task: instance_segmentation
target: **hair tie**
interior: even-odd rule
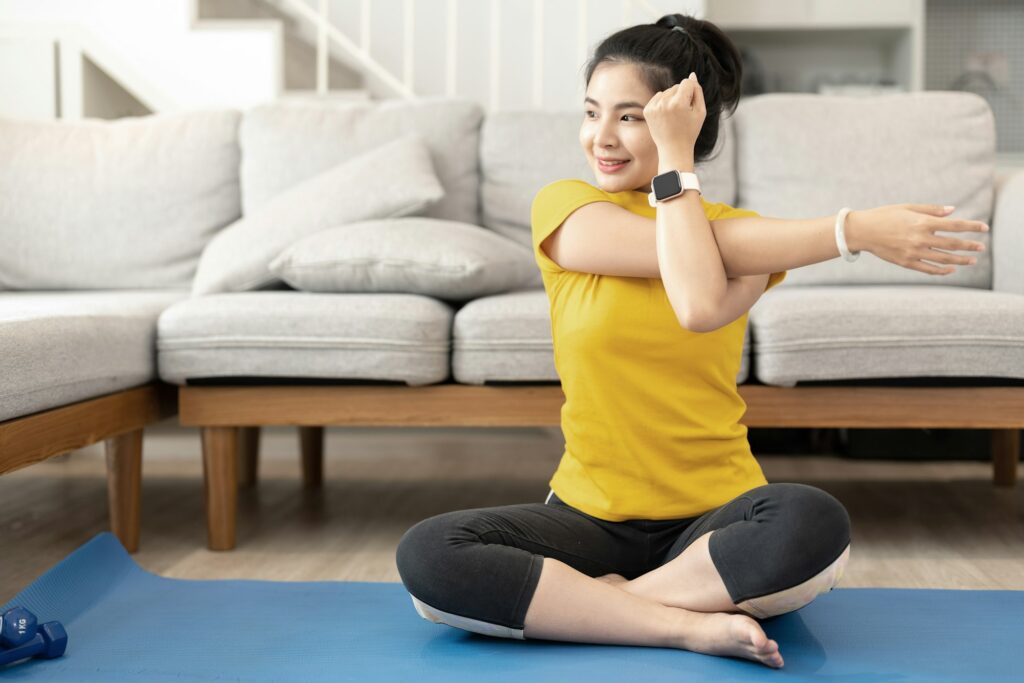
[[[673,26],[671,30],[677,30],[689,37],[689,35],[687,31],[682,27],[677,25],[678,26]]]

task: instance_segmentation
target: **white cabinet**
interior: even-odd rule
[[[859,0],[855,2],[844,0],[706,0],[705,18],[724,28],[764,29],[779,28],[879,27],[884,26],[912,27],[918,23],[923,9],[923,0]]]
[[[748,50],[764,72],[763,92],[816,92],[846,84],[884,86],[890,90],[914,91],[923,89],[923,40],[925,0],[761,0],[707,0],[704,17],[724,30],[739,46]]]

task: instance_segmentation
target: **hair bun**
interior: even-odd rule
[[[663,16],[655,22],[655,25],[662,26],[668,29],[671,29],[677,26],[686,29],[688,23],[683,15],[677,13],[675,14],[668,14]]]

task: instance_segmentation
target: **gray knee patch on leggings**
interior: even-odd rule
[[[525,640],[524,629],[517,629],[448,613],[428,605],[410,594],[414,607],[421,617],[434,623],[443,623],[457,628],[491,636]]]
[[[822,571],[802,583],[778,592],[748,599],[735,605],[748,614],[758,618],[766,618],[794,611],[807,605],[820,594],[831,591],[841,577],[850,553],[849,544],[841,555],[831,564]]]

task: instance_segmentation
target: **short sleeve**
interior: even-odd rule
[[[713,220],[742,217],[758,217],[761,215],[753,210],[731,207],[723,203],[710,204],[708,208],[708,219]],[[765,288],[766,292],[784,280],[788,271],[771,272]]]
[[[605,192],[583,180],[575,179],[563,179],[547,184],[538,191],[533,200],[531,208],[531,224],[533,251],[536,262],[542,271],[552,273],[567,272],[547,255],[540,246],[543,241],[554,232],[571,213],[581,206],[598,201],[610,201]]]

